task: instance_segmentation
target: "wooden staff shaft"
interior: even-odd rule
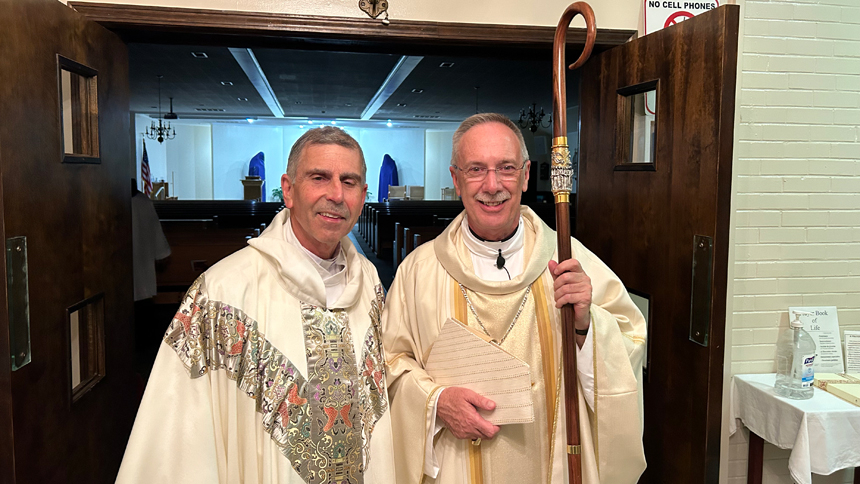
[[[559,262],[571,258],[570,226],[570,209],[569,200],[573,179],[573,172],[567,138],[567,122],[565,54],[566,33],[572,19],[578,14],[584,17],[587,28],[586,43],[582,53],[570,69],[578,68],[587,60],[591,53],[596,37],[596,27],[593,11],[586,2],[575,2],[567,8],[561,18],[555,33],[553,59],[553,83],[554,87],[553,104],[552,189],[555,198],[558,253]],[[573,306],[566,305],[561,308],[563,364],[567,445],[569,480],[570,484],[581,484],[582,480],[577,377],[576,352],[576,343],[574,329],[575,314]]]

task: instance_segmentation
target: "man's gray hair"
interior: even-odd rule
[[[360,155],[362,183],[366,181],[366,164],[362,149],[356,140],[342,129],[334,126],[323,126],[323,127],[312,129],[303,134],[293,145],[288,158],[286,173],[289,178],[294,181],[297,174],[298,165],[304,150],[307,146],[314,145],[325,145],[332,144],[356,151]]]
[[[459,146],[462,138],[468,130],[479,125],[490,123],[499,123],[508,127],[515,135],[519,143],[520,147],[522,162],[529,160],[529,156],[522,133],[518,127],[506,115],[495,113],[480,113],[471,116],[462,122],[453,135],[453,144],[451,161],[451,165],[456,165],[458,160]]]

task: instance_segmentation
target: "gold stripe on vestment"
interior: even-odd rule
[[[467,439],[462,440],[468,448],[470,468],[470,480],[471,484],[483,484],[483,479],[482,459],[481,442],[474,442]]]
[[[547,484],[552,484],[553,465],[555,444],[555,439],[554,437],[558,428],[558,418],[560,414],[561,401],[560,397],[561,395],[560,388],[562,388],[563,355],[560,355],[556,381],[556,386],[559,390],[556,392],[555,401],[555,406],[556,412],[552,424],[550,454],[549,464],[547,472]]]
[[[532,285],[535,302],[535,310],[540,343],[547,411],[547,433],[549,437],[549,448],[552,448],[554,443],[553,426],[556,410],[556,394],[557,390],[555,374],[555,346],[554,335],[546,302],[546,295],[541,276]]]
[[[463,441],[468,448],[470,475],[470,480],[471,484],[483,484],[483,472],[481,447],[480,442],[474,443],[470,440],[464,439]],[[455,280],[451,279],[452,305],[455,319],[468,325],[468,317],[466,301],[463,294]]]
[[[464,296],[457,283],[454,279],[451,279],[451,283],[450,285],[452,293],[452,303],[454,318],[468,326],[468,317],[466,301]]]

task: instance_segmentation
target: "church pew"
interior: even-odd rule
[[[434,226],[416,226],[412,227],[404,227],[404,233],[405,245],[404,247],[405,253],[404,257],[409,255],[412,251],[423,243],[434,239],[444,231],[446,227]]]
[[[364,220],[361,230],[366,232],[365,240],[374,252],[378,254],[379,242],[383,242],[383,250],[388,248],[389,243],[378,238],[379,234],[377,228],[383,214],[396,216],[394,222],[383,220],[386,225],[391,224],[390,236],[387,229],[385,234],[393,240],[393,224],[401,218],[399,214],[405,209],[410,210],[421,216],[428,210],[435,212],[441,207],[445,208],[445,203],[438,201],[393,201],[391,202],[367,204],[368,206],[364,214]]]
[[[409,224],[427,226],[432,225],[434,216],[447,218],[457,216],[462,210],[462,202],[438,201],[404,201],[402,202],[389,202],[388,207],[382,207],[374,211],[374,218],[371,229],[371,240],[370,245],[377,257],[384,258],[390,255],[389,251],[393,249],[394,231],[394,224],[398,221],[403,221]]]
[[[201,273],[223,258],[246,246],[248,238],[255,235],[265,227],[284,206],[280,203],[261,203],[250,201],[154,201],[154,206],[171,249],[171,256],[158,266],[156,278],[158,292],[155,302],[177,304],[182,295]]]
[[[366,202],[363,207],[358,223],[358,230],[361,235],[368,244],[370,243],[369,234],[373,212],[376,208],[384,205],[383,203],[375,202]]]
[[[392,251],[393,255],[393,268],[396,270],[404,256],[403,252],[404,242],[404,225],[400,222],[395,222],[395,232]]]

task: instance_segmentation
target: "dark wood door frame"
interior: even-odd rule
[[[417,21],[392,19],[388,26],[369,18],[351,18],[145,6],[95,3],[70,1],[69,5],[81,14],[115,32],[127,42],[139,42],[199,45],[204,44],[255,47],[269,47],[386,52],[417,55],[421,54],[466,53],[477,56],[534,56],[536,52],[551,58],[554,27]],[[637,30],[599,29],[595,50],[600,51],[626,42],[637,35]],[[585,29],[572,29],[567,37],[572,57],[579,55],[578,46],[584,45]]]
[[[12,377],[11,360],[8,356],[12,351],[7,351],[3,358],[0,358],[0,483],[14,483],[15,479],[13,400],[12,393]],[[6,241],[5,232],[2,173],[0,173],[0,240]],[[0,349],[11,350],[9,331],[0,331]],[[0,285],[3,289],[0,293],[0,307],[8,308],[6,285],[5,279]],[[0,273],[6,275],[6,257],[0,257]],[[0,166],[2,166],[2,159],[0,159]],[[0,157],[2,157],[2,151],[0,151]]]

